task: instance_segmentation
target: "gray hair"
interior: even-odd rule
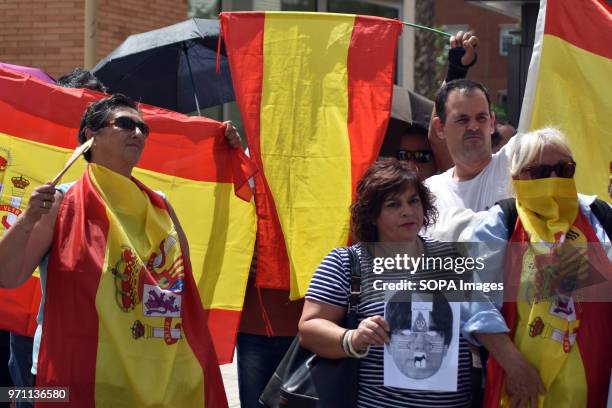
[[[526,166],[534,162],[541,157],[543,149],[545,145],[551,145],[561,152],[566,153],[569,157],[573,157],[571,150],[565,139],[564,135],[559,129],[552,127],[546,127],[529,132],[522,135],[517,135],[518,138],[515,145],[510,168],[510,173],[512,177],[517,177]]]

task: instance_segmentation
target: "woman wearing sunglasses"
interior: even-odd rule
[[[128,97],[117,94],[93,103],[83,112],[78,135],[80,145],[93,138],[93,145],[85,155],[88,166],[77,182],[56,187],[49,182],[33,190],[25,210],[0,241],[0,287],[17,287],[28,279],[36,268],[40,270],[42,296],[34,344],[32,373],[36,375],[36,385],[43,387],[69,387],[70,401],[74,406],[228,406],[225,394],[207,386],[204,397],[203,367],[206,366],[206,384],[221,380],[215,357],[197,352],[211,347],[197,288],[191,270],[186,237],[172,208],[162,195],[149,189],[131,175],[144,149],[149,129],[135,103]]]
[[[401,136],[399,149],[396,153],[396,159],[409,162],[417,169],[419,174],[423,179],[427,179],[437,173],[438,169],[436,163],[430,144],[427,137],[427,130],[419,125],[411,124]]]
[[[492,355],[487,367],[486,406],[577,407],[604,406],[607,399],[612,361],[610,350],[612,335],[612,304],[596,290],[598,282],[611,280],[610,241],[600,220],[611,215],[610,205],[599,201],[594,205],[595,198],[578,194],[573,176],[577,165],[562,133],[557,129],[545,128],[522,135],[518,140],[511,163],[512,183],[516,197],[515,202],[503,202],[490,209],[484,221],[474,229],[474,241],[485,243],[490,250],[486,271],[494,275],[503,271],[504,289],[503,316],[511,331],[510,341],[490,340],[479,338]],[[535,369],[540,380],[521,384],[516,373],[521,365],[525,374]],[[601,280],[592,280],[597,275]]]

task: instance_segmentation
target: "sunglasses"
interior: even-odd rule
[[[136,121],[130,117],[124,116],[119,116],[112,120],[105,123],[105,126],[115,126],[119,128],[124,130],[133,131],[138,128],[145,138],[148,136],[150,132],[149,126],[145,123],[140,121]]]
[[[553,169],[557,177],[564,178],[571,178],[575,175],[576,164],[573,160],[568,162],[559,162],[554,165],[536,165],[527,167],[522,170],[520,174],[528,174],[531,179],[535,179],[548,178],[551,174]]]
[[[432,161],[433,155],[432,151],[426,150],[413,151],[405,150],[399,150],[397,153],[397,159],[400,160],[410,161],[414,161],[418,163],[428,163]]]

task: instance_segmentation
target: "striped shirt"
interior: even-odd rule
[[[369,354],[360,361],[358,407],[368,408],[401,407],[442,407],[455,408],[471,406],[471,356],[467,341],[461,336],[459,344],[459,361],[457,385],[457,392],[414,391],[384,386],[384,347],[371,347]],[[349,254],[347,248],[336,248],[327,255],[315,272],[305,298],[344,308],[348,306],[351,274]],[[447,279],[456,279],[457,275],[453,271],[435,270],[418,270],[413,276],[404,271],[387,271],[378,275],[372,273],[372,257],[362,244],[356,244],[354,247],[359,255],[362,269],[362,280],[358,311],[358,321],[377,315],[384,316],[385,296],[384,291],[374,289],[374,280],[397,281],[404,279]],[[423,238],[425,246],[425,257],[456,257],[460,256],[451,244]]]

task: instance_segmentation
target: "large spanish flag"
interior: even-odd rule
[[[257,286],[290,290],[290,299],[303,298],[315,268],[332,247],[347,245],[349,237],[349,209],[356,184],[368,166],[376,159],[389,120],[397,42],[402,26],[399,21],[374,17],[319,13],[241,12],[221,14],[221,24],[238,104],[243,118],[250,154],[261,170],[255,178],[258,221],[257,251],[258,255]]]
[[[220,363],[231,361],[255,239],[255,210],[252,200],[248,201],[250,190],[245,182],[253,175],[254,167],[240,149],[230,149],[224,139],[224,128],[221,123],[200,117],[192,117],[141,104],[140,109],[152,129],[147,144],[134,175],[150,188],[164,193],[176,212],[189,241],[191,263],[207,321],[200,323],[209,327]],[[49,180],[61,169],[75,147],[80,118],[87,105],[104,95],[89,90],[60,88],[14,72],[0,69],[0,154],[3,165],[0,217],[3,221],[1,230],[13,223],[14,216],[24,209],[33,188]],[[38,282],[31,281],[15,291],[2,290],[0,298],[0,327],[26,334],[33,334],[40,295]],[[83,172],[85,162],[81,161],[63,177],[65,182],[77,180]],[[245,199],[236,197],[235,190]]]
[[[42,334],[36,380],[39,387],[70,386],[70,403],[75,406],[130,407],[171,406],[228,407],[217,361],[205,321],[204,311],[191,270],[186,242],[171,218],[167,202],[158,194],[147,188],[137,180],[128,178],[102,166],[90,164],[80,179],[68,190],[58,211],[48,262]]]
[[[608,178],[612,161],[612,82],[612,15],[612,6],[604,0],[541,0],[536,32],[536,39],[530,66],[521,116],[520,129],[526,131],[552,125],[560,128],[566,134],[578,165],[575,177],[579,192],[597,195],[603,199],[609,199],[607,194]]]

